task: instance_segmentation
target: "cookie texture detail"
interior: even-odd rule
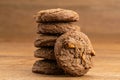
[[[44,23],[45,22],[74,22],[79,20],[79,16],[75,11],[64,9],[58,8],[56,9],[52,9],[39,11],[34,17],[36,21],[36,22],[40,23],[40,22]]]
[[[55,50],[55,55],[57,62],[62,69],[69,74],[73,76],[81,76],[87,73],[88,71],[92,66],[92,56],[95,54],[93,48],[89,39],[84,33],[76,31],[70,31],[62,35],[56,40],[55,47],[54,52]]]

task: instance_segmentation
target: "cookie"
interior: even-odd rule
[[[54,46],[55,43],[57,38],[58,38],[58,36],[52,35],[45,35],[39,34],[39,35],[35,42],[34,43],[35,47],[39,47],[37,48],[42,47],[48,46],[46,47]]]
[[[39,11],[34,17],[36,21],[36,22],[40,23],[43,22],[41,23],[48,22],[74,22],[79,20],[79,16],[75,11],[63,9],[58,8],[56,9],[52,9]]]
[[[76,30],[80,31],[80,27],[71,22],[67,23],[62,23],[64,22],[60,23],[39,23],[38,26],[38,33],[47,34],[62,34],[71,30]]]
[[[40,60],[36,61],[33,65],[32,70],[32,72],[37,73],[43,74],[54,75],[60,75],[64,74],[64,71],[60,68],[58,66],[56,62],[57,61],[47,60]]]
[[[95,55],[93,48],[89,39],[84,33],[76,31],[70,31],[62,35],[56,40],[55,47],[54,52],[55,50],[55,55],[57,62],[62,69],[67,73],[73,76],[81,76],[87,73],[92,66],[92,56]]]
[[[37,58],[42,58],[51,60],[55,60],[54,49],[54,48],[49,47],[45,48],[47,47],[42,47],[38,49],[34,52],[34,56]]]

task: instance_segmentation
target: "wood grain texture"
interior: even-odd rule
[[[73,77],[62,75],[55,76],[53,75],[45,75],[32,73],[31,69],[33,64],[37,59],[33,57],[33,52],[35,49],[32,43],[28,43],[20,42],[18,43],[10,42],[2,43],[1,42],[0,51],[0,80],[34,80],[68,80],[102,80],[119,80],[120,78],[120,49],[119,44],[100,44],[99,43],[95,44],[94,45],[96,53],[96,57],[94,59],[94,66],[85,76],[79,77]],[[14,46],[11,46],[12,45]]]
[[[0,80],[120,80],[120,0],[0,0]],[[32,46],[36,36],[36,28],[37,24],[35,22],[33,18],[33,15],[40,10],[52,8],[59,8],[57,7],[62,8],[71,9],[77,11],[80,15],[80,20],[77,24],[81,26],[81,30],[89,36],[92,42],[96,52],[96,56],[94,60],[94,66],[85,76],[79,77],[71,77],[62,75],[60,76],[35,74],[31,72],[32,65],[35,61],[37,59],[33,57],[33,51],[37,50]]]

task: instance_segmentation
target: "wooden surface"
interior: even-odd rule
[[[120,80],[120,0],[0,0],[0,80]],[[58,76],[50,75],[33,74],[31,71],[32,66],[36,59],[36,58],[33,57],[33,51],[37,49],[33,47],[33,43],[36,36],[36,31],[37,25],[33,19],[33,15],[40,10],[46,9],[50,9],[48,8],[62,8],[71,9],[77,11],[80,15],[80,20],[77,24],[81,27],[81,30],[89,36],[95,49],[96,53],[96,55],[94,61],[94,66],[85,76],[79,77],[70,77],[62,75]]]
[[[53,75],[45,75],[32,73],[31,70],[32,66],[36,59],[33,56],[33,52],[35,49],[32,43],[22,43],[24,42],[17,43],[13,43],[15,42],[10,43],[6,42],[7,43],[1,43],[0,52],[0,80],[120,80],[120,51],[119,44],[94,44],[95,49],[96,53],[96,57],[94,59],[94,66],[85,76],[79,77],[73,77],[61,75],[57,76]]]

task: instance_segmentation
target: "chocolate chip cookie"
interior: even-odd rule
[[[34,52],[34,56],[38,58],[42,58],[46,59],[55,60],[54,49],[55,48],[47,47],[42,47],[38,49]]]
[[[48,46],[47,47],[53,46],[51,47],[53,47],[55,43],[57,38],[58,38],[58,36],[52,35],[44,35],[40,34],[34,43],[35,47],[39,47],[37,48],[42,47]]]
[[[79,15],[75,12],[71,10],[56,8],[58,9],[52,9],[39,11],[34,17],[37,23],[38,22],[39,23],[40,22],[44,23],[45,22],[72,22],[80,20],[79,19]]]
[[[55,55],[57,62],[62,69],[67,73],[73,76],[81,76],[88,72],[88,71],[92,66],[92,56],[96,54],[95,53],[92,46],[90,41],[89,39],[84,33],[76,31],[70,31],[62,35],[56,40],[55,47],[54,52],[55,50]]]
[[[62,34],[71,30],[76,30],[80,31],[80,27],[74,24],[73,22],[65,23],[61,22],[63,23],[39,23],[38,26],[38,33],[47,34]]]
[[[32,72],[37,73],[43,74],[56,75],[60,75],[64,74],[64,71],[60,68],[58,66],[56,62],[57,61],[45,60],[40,60],[36,61],[33,65],[32,70]]]

